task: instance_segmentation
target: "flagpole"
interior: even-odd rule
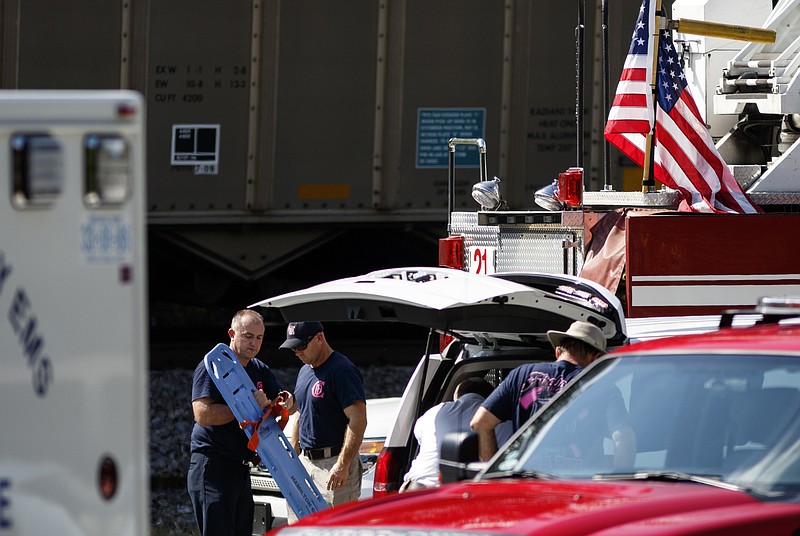
[[[654,131],[656,127],[655,115],[658,104],[657,97],[657,78],[658,56],[660,33],[661,10],[662,4],[661,0],[655,0],[656,4],[655,15],[652,29],[652,69],[650,82],[653,99],[653,116],[654,118],[652,130],[646,136],[643,168],[642,193],[649,193],[655,191],[655,181],[653,177],[653,162],[655,139]]]
[[[607,122],[609,115],[609,49],[608,26],[608,8],[607,4],[608,0],[601,0],[602,32],[601,36],[602,40],[602,94],[604,118]],[[603,136],[603,182],[605,191],[612,191],[613,187],[611,183],[610,146],[608,139]]]
[[[584,168],[584,140],[583,123],[584,91],[583,87],[584,83],[584,57],[585,35],[585,0],[578,0],[578,23],[575,30],[576,42],[576,126],[577,133],[576,146],[576,166],[580,168]]]

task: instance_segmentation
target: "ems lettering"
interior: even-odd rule
[[[6,257],[2,250],[0,250],[0,296],[4,295],[3,294],[3,286],[11,273],[11,265],[6,262]]]
[[[24,289],[18,288],[12,300],[8,314],[9,324],[17,337],[28,366],[32,371],[32,381],[34,390],[38,396],[45,396],[52,379],[52,367],[50,358],[44,355],[45,340],[38,327],[37,319],[31,309],[31,303],[27,294]]]
[[[10,274],[12,270],[12,266],[5,261],[5,257],[4,253],[0,250],[0,295],[2,295],[3,291],[4,284]]]
[[[33,369],[32,379],[34,390],[38,396],[43,397],[47,394],[47,391],[52,380],[52,365],[50,359],[46,356],[44,356],[35,363]]]
[[[37,358],[43,345],[43,342],[40,337],[36,336],[37,318],[30,313],[30,301],[24,289],[17,289],[11,304],[8,317],[13,330],[17,335],[24,354],[27,357],[29,366]]]
[[[0,531],[6,530],[12,528],[12,520],[10,515],[11,507],[10,491],[11,485],[11,481],[6,478],[0,478]]]

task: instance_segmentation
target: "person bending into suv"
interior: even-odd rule
[[[555,350],[556,361],[552,362],[529,363],[521,365],[512,370],[476,412],[470,423],[470,428],[478,434],[479,442],[479,456],[482,461],[488,460],[498,451],[498,445],[495,435],[495,428],[504,421],[511,421],[513,431],[517,431],[531,416],[583,369],[605,353],[606,340],[601,330],[592,324],[577,320],[564,332],[551,330],[547,332],[548,339]]]
[[[404,478],[404,482],[399,491],[402,492],[439,486],[439,463],[442,440],[447,433],[468,431],[471,418],[484,400],[494,389],[492,384],[480,377],[473,377],[460,382],[455,389],[453,401],[445,401],[428,409],[415,423],[414,433],[419,445],[419,450]]]
[[[291,350],[304,364],[298,373],[295,390],[299,415],[293,426],[292,445],[328,505],[333,506],[358,499],[361,491],[362,466],[358,453],[367,424],[365,391],[361,372],[350,360],[341,353],[332,349],[326,339],[321,323],[314,321],[289,323],[287,330],[287,339],[279,348]],[[289,523],[297,521],[296,514],[288,507]]]

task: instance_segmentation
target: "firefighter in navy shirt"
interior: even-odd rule
[[[292,443],[301,461],[329,506],[333,506],[357,499],[360,495],[362,468],[358,454],[366,427],[366,401],[362,375],[359,370],[347,357],[331,348],[325,337],[322,324],[314,321],[289,323],[287,330],[287,340],[279,347],[291,350],[304,364],[298,374],[295,390],[299,415],[295,422],[292,437]],[[290,523],[296,520],[294,513],[289,509]]]
[[[252,534],[254,506],[249,474],[250,463],[256,462],[256,454],[247,447],[248,439],[201,361],[195,369],[192,388],[192,404],[195,421],[192,432],[190,446],[191,454],[187,485],[199,530],[202,536],[248,536]],[[229,346],[257,388],[253,395],[261,408],[266,408],[281,392],[281,387],[267,365],[255,358],[261,347],[265,330],[263,319],[255,310],[241,310],[234,315],[228,334],[230,338]],[[292,395],[284,392],[283,408],[289,410],[295,404]]]

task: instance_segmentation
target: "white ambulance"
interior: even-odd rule
[[[144,103],[139,93],[124,91],[4,91],[0,93],[0,353],[0,536],[146,535],[150,531],[148,510],[147,349],[144,190]]]

